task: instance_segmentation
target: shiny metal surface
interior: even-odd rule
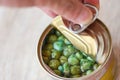
[[[55,74],[44,62],[42,56],[42,50],[43,42],[46,36],[54,27],[53,28],[53,23],[50,24],[43,33],[39,41],[38,48],[38,56],[40,63],[45,71],[55,80],[105,80],[101,78],[103,77],[101,76],[107,77],[111,77],[109,76],[105,76],[103,75],[107,73],[104,72],[108,71],[107,75],[108,73],[109,75],[109,70],[106,70],[110,67],[108,66],[111,65],[111,67],[114,63],[114,62],[111,64],[110,64],[112,60],[113,62],[114,60],[114,57],[112,51],[112,46],[111,37],[108,30],[104,24],[99,20],[97,19],[94,23],[89,26],[85,31],[78,35],[80,37],[81,37],[84,42],[86,42],[87,46],[89,45],[89,48],[94,51],[95,48],[97,51],[96,55],[95,53],[96,60],[97,60],[99,64],[101,64],[99,68],[89,75],[83,76],[84,77],[74,78],[67,78],[61,77]],[[114,67],[112,67],[113,69],[114,71]],[[56,29],[57,27],[59,31],[59,29],[57,26]],[[64,28],[63,31],[64,33]],[[60,22],[59,24],[61,24]],[[66,32],[66,29],[65,30]],[[91,48],[92,47],[94,48]]]
[[[108,55],[107,53],[110,53],[106,50],[109,50],[109,48],[111,49],[109,45],[111,45],[111,40],[109,32],[108,31],[105,27],[105,30],[102,26],[104,25],[100,26],[102,25],[95,22],[91,25],[93,27],[89,27],[84,31],[82,33],[76,34],[69,30],[64,23],[61,17],[59,16],[55,18],[51,24],[52,25],[58,29],[67,39],[68,37],[68,41],[69,39],[73,45],[78,49],[87,53],[88,54],[93,56],[94,58],[95,56],[96,61],[100,63],[98,64],[102,64],[105,60]],[[104,48],[107,52],[106,54],[102,54],[104,53]],[[106,40],[109,39],[110,39],[110,40]]]
[[[85,6],[91,9],[91,11],[95,11],[93,13],[93,18],[88,22],[84,24],[76,24],[72,22],[70,22],[69,28],[72,32],[77,34],[82,32],[91,24],[95,21],[98,16],[99,11],[98,10],[96,7],[90,4],[84,4]],[[79,27],[77,30],[73,30],[75,24],[76,25]]]
[[[52,22],[51,25],[52,25],[58,29],[67,39],[68,37],[69,42],[70,40],[72,44],[78,49],[87,53],[88,54],[94,54],[94,56],[97,52],[97,49],[94,49],[97,47],[95,46],[97,44],[94,43],[95,42],[94,39],[92,39],[92,37],[90,37],[88,38],[92,40],[90,41],[94,41],[93,42],[95,45],[94,46],[92,46],[88,45],[92,43],[87,43],[89,41],[85,41],[85,39],[84,39],[79,35],[74,33],[67,28],[62,19],[61,16],[56,17]]]

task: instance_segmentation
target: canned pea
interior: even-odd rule
[[[72,77],[76,78],[74,77],[79,77],[83,75],[85,72],[86,74],[84,75],[87,75],[91,73],[95,70],[97,69],[98,65],[98,63],[94,61],[94,59],[88,55],[86,53],[79,50],[74,47],[76,46],[73,46],[69,40],[61,33],[56,29],[54,28],[51,33],[50,31],[49,33],[46,37],[44,43],[45,44],[41,47],[43,48],[42,55],[44,58],[44,62],[58,75],[62,77],[72,78]],[[47,61],[46,54],[48,58],[49,56],[49,61],[48,59]]]
[[[95,56],[91,55],[89,55],[81,50],[76,49],[76,47],[72,45],[72,42],[71,42],[61,33],[56,29],[53,27],[52,23],[48,26],[42,34],[39,41],[38,46],[38,56],[40,63],[40,64],[47,74],[48,73],[53,79],[51,80],[115,80],[116,62],[115,58],[114,57],[114,52],[112,49],[112,42],[110,34],[106,26],[101,21],[97,19],[94,23],[90,25],[87,29],[80,34],[78,34],[82,39],[86,41],[90,48],[92,47],[92,50],[97,50],[97,55],[95,55],[99,58],[95,58]],[[100,64],[99,65],[97,61],[99,61]]]

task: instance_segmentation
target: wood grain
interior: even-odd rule
[[[37,56],[37,46],[39,38],[41,34],[47,25],[50,23],[51,19],[47,15],[40,11],[41,10],[36,8],[20,9],[11,9],[0,7],[0,80],[43,80],[52,80],[45,72],[39,64],[39,62]],[[120,5],[119,7],[120,0],[102,0],[100,1],[101,5],[99,16],[100,21],[101,20],[107,25],[112,37],[113,43],[113,49],[115,53],[116,60],[118,61],[117,64],[117,69],[118,67],[117,74],[117,80],[120,80],[120,56],[120,32]]]

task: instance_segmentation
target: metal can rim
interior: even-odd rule
[[[59,79],[64,80],[62,79],[67,80],[71,79],[69,78],[64,78],[56,75],[52,75],[45,67],[44,64],[45,66],[43,59],[39,56],[42,56],[41,52],[42,54],[41,50],[40,50],[43,44],[42,42],[43,42],[47,34],[46,33],[46,32],[51,30],[53,28],[51,27],[47,27],[42,34],[39,40],[37,50],[38,58],[41,65],[43,69],[44,70],[51,76],[56,78]],[[93,75],[97,73],[98,71],[103,69],[105,65],[108,61],[112,53],[112,41],[109,30],[108,29],[106,26],[101,20],[97,19],[95,20],[98,22],[104,27],[108,34],[110,41],[110,45],[109,54],[107,58],[103,64],[96,70],[92,73],[88,75],[81,77],[78,78],[80,79],[84,79],[88,78]],[[71,78],[74,80],[75,79],[79,79],[77,78]],[[49,29],[48,30],[48,28],[49,28]],[[44,34],[45,34],[45,35],[44,36]]]

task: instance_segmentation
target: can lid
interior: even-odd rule
[[[96,52],[97,50],[90,46],[88,44],[80,35],[76,34],[71,31],[65,26],[68,26],[64,24],[68,22],[69,21],[64,22],[66,21],[63,22],[63,18],[61,16],[57,16],[53,21],[51,24],[55,27],[68,39],[77,49],[82,51],[86,53],[87,54],[96,54]],[[95,42],[93,38],[91,37],[89,37],[89,34],[88,36],[91,40],[91,41]]]
[[[78,49],[86,53],[95,57],[96,61],[100,64],[102,64],[105,60],[107,58],[109,49],[111,49],[111,38],[109,32],[104,24],[99,20],[95,20],[93,24],[91,24],[88,28],[83,31],[84,32],[78,33],[76,34],[71,31],[67,28],[65,24],[66,22],[64,24],[63,19],[61,16],[59,16],[55,18],[51,24],[55,27],[70,41],[71,41],[72,44]]]
[[[85,6],[90,8],[91,9],[93,13],[93,16],[92,21],[91,19],[88,23],[84,24],[79,23],[81,24],[76,24],[72,22],[70,22],[69,27],[69,29],[73,32],[77,34],[82,32],[83,31],[91,24],[95,21],[97,17],[99,12],[97,8],[94,6],[90,4],[84,4]]]

